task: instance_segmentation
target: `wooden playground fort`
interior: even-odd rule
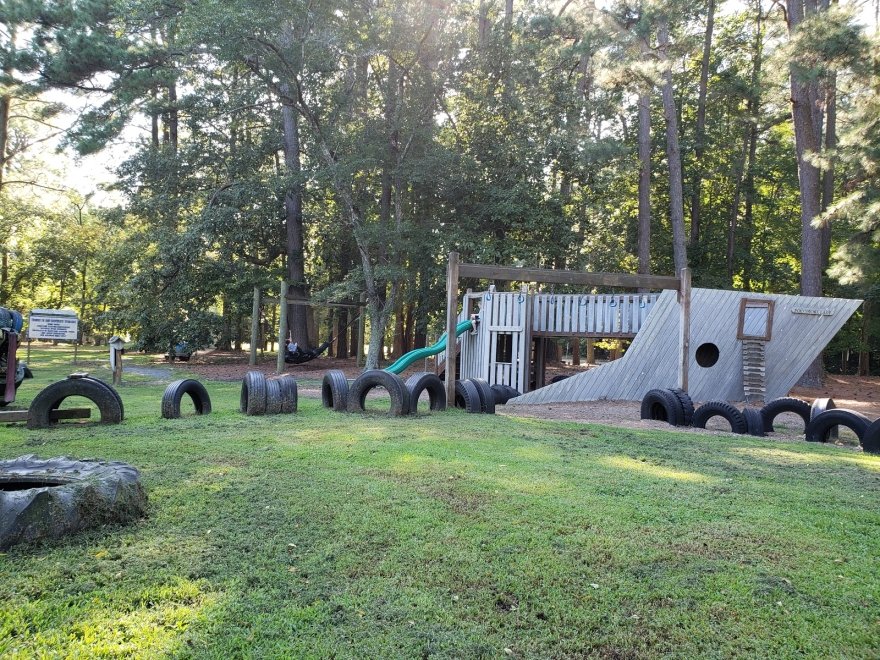
[[[445,352],[437,359],[438,371],[446,355],[459,355],[458,378],[483,378],[491,384],[510,385],[524,394],[508,402],[514,404],[609,400],[640,400],[650,389],[680,387],[698,401],[714,399],[755,401],[785,396],[861,303],[855,300],[692,288],[688,268],[676,277],[502,267],[461,263],[454,252],[449,255],[447,275],[447,320]],[[544,386],[545,342],[557,337],[633,339],[622,358]],[[602,287],[630,289],[624,294],[559,294],[532,291],[524,284],[519,291],[501,292],[491,285],[486,291],[465,293],[459,312],[459,278],[473,278],[488,281],[570,285],[589,289]],[[446,369],[447,400],[454,400],[455,369]],[[455,334],[465,320],[473,320],[471,330]],[[660,293],[634,293],[654,290]]]

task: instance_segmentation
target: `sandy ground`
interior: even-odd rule
[[[654,429],[669,429],[669,425],[663,422],[640,420],[640,402],[622,401],[590,402],[508,406],[498,406],[498,414],[589,423],[600,423],[629,428]],[[824,388],[795,388],[790,395],[810,401],[817,398],[831,397],[837,407],[853,409],[873,419],[880,417],[880,378],[833,375],[827,375]],[[214,351],[196,354],[189,363],[173,363],[157,362],[156,367],[166,368],[172,371],[185,370],[210,379],[225,381],[239,381],[249,369],[258,369],[268,374],[275,374],[275,356],[267,354],[258,360],[256,367],[247,365],[247,356],[240,353]],[[299,391],[305,396],[317,396],[320,382],[326,372],[332,369],[340,369],[350,378],[354,378],[361,372],[352,359],[339,359],[322,357],[302,365],[287,365],[286,373],[294,374],[299,381],[304,381]],[[803,424],[798,416],[786,414],[778,417],[775,425],[779,431],[768,436],[780,440],[794,440],[803,435]],[[700,433],[729,432],[729,425],[721,418],[710,420],[709,429],[680,429],[684,431]],[[559,365],[548,369],[547,380],[558,374],[573,374],[578,370]],[[841,429],[841,444],[852,444],[855,439],[847,429]],[[423,364],[419,363],[402,375],[406,378],[409,373],[424,369]]]

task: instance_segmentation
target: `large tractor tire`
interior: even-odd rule
[[[124,463],[93,460],[77,460],[64,457],[41,460],[31,454],[10,460],[0,461],[0,552],[18,543],[57,538],[84,529],[111,523],[129,522],[146,515],[147,500],[137,469]]]

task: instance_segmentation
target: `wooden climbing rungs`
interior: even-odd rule
[[[87,419],[91,417],[91,408],[72,408],[70,409],[62,409],[51,411],[49,416],[51,421],[56,421],[64,419]],[[0,410],[0,423],[27,421],[30,413],[26,410]]]

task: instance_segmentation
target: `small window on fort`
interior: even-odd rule
[[[513,335],[510,333],[496,333],[496,354],[495,361],[498,363],[512,363],[513,359]]]
[[[737,338],[741,340],[760,340],[769,341],[771,337],[773,316],[774,302],[770,300],[763,300],[743,299],[741,303]]]

